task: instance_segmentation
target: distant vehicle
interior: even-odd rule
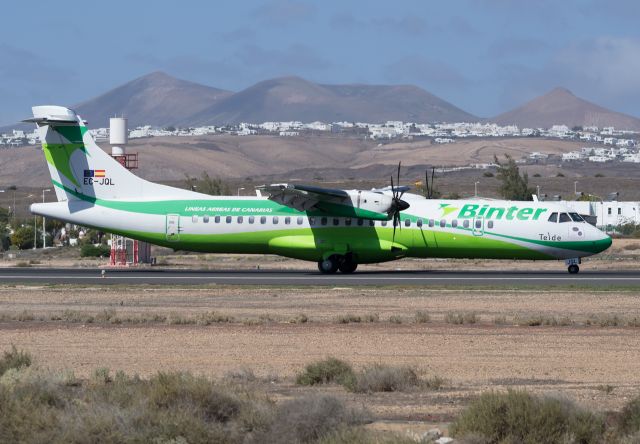
[[[58,202],[33,204],[30,209],[34,213],[179,250],[217,253],[274,254],[315,262],[322,273],[351,273],[361,264],[389,261],[407,257],[518,259],[552,260],[565,259],[570,273],[579,272],[580,258],[604,251],[611,245],[611,238],[557,202],[522,202],[491,200],[437,200],[406,192],[409,188],[393,185],[375,190],[339,190],[300,185],[277,184],[260,187],[264,197],[213,196],[150,182],[137,177],[97,146],[80,117],[72,110],[57,106],[33,106],[33,118],[25,120],[37,124]]]

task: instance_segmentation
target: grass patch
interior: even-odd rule
[[[312,385],[332,383],[344,384],[350,381],[354,378],[354,373],[352,367],[347,363],[332,356],[327,359],[313,363],[307,365],[302,373],[298,374],[296,378],[296,384],[301,385]]]
[[[623,409],[620,414],[618,422],[618,429],[621,435],[640,435],[640,397],[637,397],[629,402]],[[637,440],[632,442],[638,442]]]
[[[362,317],[362,321],[364,322],[371,323],[375,323],[379,322],[380,318],[378,313],[368,313],[370,314],[366,314]]]
[[[471,403],[451,425],[450,432],[455,438],[474,437],[475,442],[498,443],[506,442],[537,443],[559,443],[563,442],[596,443],[601,442],[605,429],[604,418],[581,408],[566,400],[533,396],[523,391],[510,390],[506,393],[487,392]]]
[[[403,317],[402,317],[398,315],[391,315],[388,320],[389,320],[390,323],[395,324],[402,324],[404,321]]]
[[[357,436],[361,442],[393,443],[402,441],[379,439],[380,433],[363,429],[361,425],[371,421],[371,415],[363,409],[350,408],[336,397],[316,393],[288,400],[277,404],[250,383],[255,377],[251,371],[217,381],[183,372],[160,372],[148,379],[129,376],[120,371],[114,374],[105,368],[97,369],[89,379],[82,381],[67,373],[57,373],[24,365],[24,354],[13,347],[0,362],[10,367],[0,378],[0,442],[43,443],[68,443],[101,442],[108,443],[270,443],[340,443],[353,442]]]
[[[418,324],[431,322],[430,321],[430,316],[427,312],[421,311],[416,311],[415,315],[414,316],[414,322]]]

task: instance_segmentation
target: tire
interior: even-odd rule
[[[338,269],[339,265],[339,258],[335,255],[323,260],[318,261],[318,268],[321,273],[326,274],[331,274],[335,273]]]
[[[571,274],[577,274],[579,271],[579,266],[574,264],[575,265],[570,265],[568,268],[568,272]]]
[[[352,261],[346,261],[342,262],[339,266],[339,270],[343,273],[347,274],[352,273],[356,270],[358,265],[356,262]]]

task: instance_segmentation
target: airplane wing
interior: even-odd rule
[[[320,209],[317,205],[324,202],[339,203],[350,201],[350,194],[344,190],[323,188],[304,185],[278,184],[259,186],[259,190],[268,193],[268,199],[295,209],[299,211],[306,211],[314,209]]]

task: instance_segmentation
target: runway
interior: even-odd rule
[[[151,269],[105,269],[104,278],[100,268],[83,269],[55,268],[0,268],[0,284],[82,284],[101,285],[124,284],[147,285],[203,285],[212,284],[235,285],[337,286],[355,286],[359,285],[376,286],[394,285],[455,286],[475,285],[488,286],[595,286],[640,286],[640,271],[582,271],[577,275],[571,275],[564,271],[533,271],[529,272],[515,271],[410,271],[358,272],[348,275],[338,273],[333,275],[323,275],[318,272],[302,271],[258,270],[227,271]]]

